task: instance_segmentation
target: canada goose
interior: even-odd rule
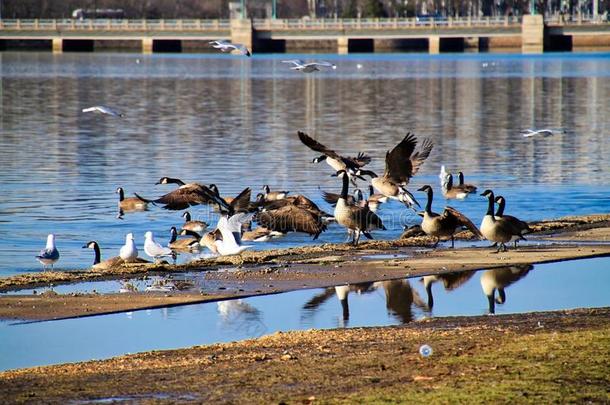
[[[302,232],[313,236],[314,241],[327,227],[325,218],[321,212],[293,204],[286,204],[276,209],[264,210],[256,214],[255,219],[259,225],[271,230],[282,233],[293,232]]]
[[[363,200],[363,194],[361,190],[357,188],[355,188],[352,195],[348,195],[346,200],[349,205],[359,205]],[[340,197],[340,193],[333,193],[322,191],[322,197],[324,201],[334,207]]]
[[[245,45],[241,44],[234,44],[228,41],[224,40],[215,40],[208,43],[213,46],[212,47],[219,50],[224,53],[228,53],[240,55],[244,55],[250,58],[251,52]]]
[[[426,234],[422,229],[420,225],[414,225],[410,227],[406,224],[403,228],[403,231],[399,238],[400,239],[407,239],[412,237],[416,237],[425,236]]]
[[[313,211],[321,216],[325,218],[332,216],[322,210],[311,200],[303,195],[298,194],[296,195],[289,196],[279,200],[271,201],[263,201],[257,200],[259,204],[265,211],[269,211],[281,208],[288,205],[293,205],[305,209]]]
[[[164,204],[163,209],[176,210],[182,210],[194,205],[203,204],[217,204],[220,210],[224,211],[232,212],[233,210],[228,203],[218,196],[211,190],[207,186],[196,183],[185,184],[182,180],[168,177],[163,177],[155,184],[179,184],[178,188],[154,200],[147,199],[135,194],[139,198],[144,201],[159,204]]]
[[[358,177],[355,172],[370,162],[372,158],[360,152],[356,157],[345,157],[341,156],[315,140],[305,133],[298,131],[298,136],[302,143],[314,151],[323,153],[324,154],[313,159],[313,163],[318,163],[324,160],[335,172],[334,176],[341,170],[346,171],[354,184],[356,183],[354,177]]]
[[[36,259],[43,265],[43,269],[46,269],[46,266],[50,265],[52,270],[54,264],[59,260],[60,256],[59,252],[55,244],[55,235],[50,233],[47,237],[46,247],[40,251],[39,255],[36,256]]]
[[[120,249],[119,255],[121,259],[123,259],[126,263],[133,262],[137,261],[138,255],[138,250],[135,244],[133,233],[128,233],[126,236],[125,243]]]
[[[91,112],[99,113],[101,114],[113,116],[119,118],[121,118],[125,116],[124,114],[117,111],[109,107],[101,105],[97,106],[95,106],[87,108],[82,109],[82,112],[86,113]]]
[[[182,216],[185,220],[181,228],[182,229],[190,230],[201,234],[210,225],[207,223],[202,221],[192,220],[191,215],[189,211],[185,211]]]
[[[422,220],[421,227],[426,234],[437,238],[436,242],[433,247],[437,246],[441,238],[451,237],[451,247],[454,248],[454,234],[456,230],[462,227],[468,228],[475,236],[479,237],[482,235],[477,228],[468,218],[452,207],[446,206],[442,214],[438,214],[431,211],[433,196],[433,190],[428,184],[417,190],[427,192],[427,201]]]
[[[369,185],[369,196],[367,199],[368,204],[371,211],[376,212],[378,208],[381,204],[385,203],[388,201],[388,197],[382,194],[376,193],[374,191],[374,187],[371,185]]]
[[[178,234],[175,227],[170,227],[170,239],[168,244],[169,248],[175,251],[190,251],[198,249],[199,238],[197,238],[190,236],[187,238],[177,239]]]
[[[413,312],[413,305],[414,305],[425,310],[426,305],[419,295],[416,289],[411,286],[409,280],[388,280],[384,281],[376,282],[374,284],[377,289],[383,288],[386,298],[386,307],[388,312],[405,324],[410,322],[414,319]]]
[[[171,257],[175,260],[176,256],[174,252],[168,247],[164,247],[157,243],[154,239],[153,233],[151,231],[147,231],[145,234],[144,250],[147,255],[153,258],[155,262],[163,257]]]
[[[142,211],[147,210],[148,206],[148,202],[138,197],[131,197],[125,198],[124,194],[124,190],[122,187],[118,187],[115,192],[119,194],[119,200],[118,204],[119,210],[124,211]]]
[[[101,260],[101,254],[99,244],[95,241],[90,241],[81,248],[86,248],[93,249],[95,254],[94,261],[91,269],[100,270],[105,270],[110,269],[119,265],[123,263],[123,259],[118,256],[102,261]]]
[[[223,256],[239,254],[245,250],[251,248],[251,246],[241,245],[241,240],[242,224],[251,219],[252,214],[238,213],[228,218],[224,215],[219,218],[216,230],[208,233],[202,237],[200,244],[203,242],[213,253],[217,253]]]
[[[263,188],[265,201],[271,201],[280,200],[286,197],[289,192],[290,191],[270,191],[270,187],[268,185],[264,185]]]
[[[480,280],[482,289],[488,300],[488,309],[490,314],[495,314],[495,303],[502,304],[506,301],[505,287],[506,288],[526,276],[533,267],[531,264],[522,264],[487,270],[483,272]],[[495,299],[495,291],[498,290],[498,297]]]
[[[264,227],[260,226],[253,230],[244,232],[241,239],[244,241],[262,242],[266,242],[274,238],[280,237],[284,235],[284,233],[273,231]]]
[[[301,71],[305,73],[309,73],[321,70],[317,67],[328,67],[333,69],[337,69],[336,65],[326,61],[312,62],[305,63],[303,60],[297,59],[291,60],[284,60],[280,62],[284,63],[293,64],[290,68],[292,70]]]
[[[442,184],[442,192],[443,196],[447,199],[462,199],[466,198],[470,193],[461,188],[453,185],[453,178],[452,174],[448,174],[446,182]]]
[[[406,188],[410,178],[416,174],[421,166],[429,155],[433,147],[433,142],[426,138],[422,143],[420,151],[413,153],[417,143],[417,139],[412,133],[408,133],[399,144],[390,151],[386,153],[384,174],[381,178],[374,172],[367,170],[358,170],[357,175],[369,175],[371,178],[371,184],[376,190],[385,196],[405,203],[409,208],[419,204],[414,197]]]
[[[347,202],[349,183],[349,178],[344,170],[338,171],[338,176],[342,178],[342,191],[334,210],[334,215],[336,222],[350,230],[354,231],[353,244],[357,245],[361,234],[363,234],[369,239],[373,239],[369,232],[375,229],[386,229],[381,219],[373,212],[369,209],[368,204],[362,207],[348,204]]]
[[[450,291],[454,290],[462,285],[472,278],[476,271],[461,271],[457,272],[454,272],[432,275],[423,276],[422,281],[426,290],[427,296],[427,305],[429,310],[432,310],[434,303],[434,299],[432,291],[432,285],[438,281],[442,281],[446,291]]]
[[[463,172],[459,171],[458,173],[458,177],[459,183],[457,187],[462,189],[468,192],[469,193],[474,193],[477,191],[477,187],[471,184],[465,184],[464,181],[464,177]]]
[[[519,230],[519,235],[513,235],[512,240],[514,243],[514,247],[517,248],[517,242],[520,240],[526,240],[524,236],[525,235],[532,232],[531,228],[530,228],[526,222],[522,221],[517,218],[513,216],[508,215],[504,215],[505,204],[505,200],[503,196],[497,196],[494,201],[499,204],[495,214],[496,219],[502,218],[502,219],[511,223],[515,228]]]
[[[494,215],[494,194],[492,190],[487,189],[480,195],[488,198],[488,208],[486,214],[483,218],[480,229],[483,236],[489,241],[500,244],[499,245],[497,252],[499,252],[501,248],[505,252],[507,249],[505,243],[511,241],[514,236],[521,236],[521,228],[510,222],[502,218],[496,219]]]

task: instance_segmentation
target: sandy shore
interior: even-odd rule
[[[609,403],[610,308],[599,309],[493,316],[439,318],[415,322],[402,327],[365,328],[279,333],[253,340],[185,349],[142,353],[105,360],[19,370],[0,373],[0,396],[4,403],[90,401],[95,400],[155,403],[285,403],[289,404],[318,403],[420,403],[424,402],[441,403]],[[418,353],[422,344],[431,345],[434,354],[425,358]]]
[[[144,274],[166,274],[181,271],[204,271],[232,264],[235,259],[246,262],[237,271],[227,272],[206,271],[205,279],[217,289],[200,292],[101,294],[75,294],[13,295],[0,297],[0,318],[33,320],[56,319],[182,304],[204,302],[226,298],[266,294],[306,288],[326,287],[343,284],[368,282],[447,272],[494,268],[513,265],[542,263],[610,255],[610,244],[576,244],[580,241],[594,242],[607,241],[610,234],[610,214],[538,222],[533,225],[542,239],[562,240],[561,244],[530,245],[499,253],[490,248],[428,249],[420,248],[431,242],[428,238],[413,238],[397,241],[373,241],[354,248],[344,244],[318,246],[262,252],[250,252],[244,257],[223,258],[179,266],[138,265],[117,269],[117,273],[75,272],[46,272],[0,279],[0,290],[56,284],[140,276]]]

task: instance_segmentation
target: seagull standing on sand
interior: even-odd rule
[[[147,255],[151,257],[156,261],[162,257],[167,257],[171,256],[175,260],[175,253],[168,247],[164,247],[162,246],[154,240],[153,233],[148,230],[145,234],[144,250]]]
[[[285,60],[280,62],[285,63],[292,64],[295,66],[291,66],[290,69],[298,71],[301,71],[305,73],[309,73],[321,70],[317,67],[328,67],[334,69],[338,67],[330,62],[323,61],[306,63],[302,60],[298,59],[293,60]]]
[[[125,116],[124,114],[117,111],[111,108],[106,106],[100,105],[82,109],[82,113],[94,112],[107,115],[113,116],[119,118],[121,118]]]
[[[208,43],[214,48],[218,49],[223,52],[228,52],[232,54],[244,55],[250,57],[251,53],[245,45],[239,44],[234,44],[224,40],[216,40]]]
[[[130,262],[134,262],[138,257],[138,250],[135,244],[133,233],[128,233],[126,236],[125,244],[121,247],[119,256],[127,263]]]
[[[46,265],[51,265],[51,269],[53,269],[53,264],[58,261],[60,256],[58,251],[55,245],[55,234],[48,234],[47,240],[45,249],[41,250],[39,254],[36,258],[43,266],[46,270]]]

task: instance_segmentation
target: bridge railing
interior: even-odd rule
[[[230,28],[230,20],[214,20],[192,19],[168,20],[160,19],[156,20],[144,19],[139,20],[127,19],[85,19],[81,20],[75,19],[2,19],[0,22],[0,29],[15,30],[56,30],[60,31],[81,30],[85,30],[98,31],[103,30],[126,31],[145,31],[149,30],[162,31],[214,30],[226,30]]]

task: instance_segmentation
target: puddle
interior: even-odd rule
[[[85,318],[23,324],[0,323],[0,370],[106,358],[127,353],[176,348],[246,339],[281,331],[323,328],[397,325],[432,316],[482,315],[494,311],[499,314],[610,306],[610,296],[607,292],[610,281],[610,257],[530,266],[516,266],[446,275],[339,286],[331,288],[304,290],[280,294],[125,313],[96,316]]]
[[[379,260],[400,259],[407,258],[411,257],[411,255],[400,253],[396,253],[398,254],[379,254],[367,255],[361,256],[362,259],[371,260]]]

